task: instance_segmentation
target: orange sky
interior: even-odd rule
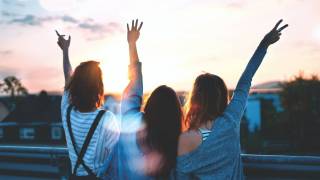
[[[139,55],[143,65],[144,84],[145,90],[149,91],[162,84],[166,84],[178,90],[189,90],[196,76],[205,71],[217,74],[224,78],[230,88],[234,87],[247,62],[261,39],[281,17],[290,27],[283,31],[282,39],[278,43],[271,47],[264,61],[254,79],[254,84],[275,80],[287,80],[300,71],[304,71],[307,74],[315,73],[320,74],[320,1],[314,0],[268,0],[260,1],[238,0],[164,0],[160,1],[138,0],[132,1],[90,0],[0,0],[0,78],[10,75],[14,75],[21,79],[23,84],[32,92],[38,92],[43,89],[51,91],[61,91],[63,86],[62,56],[61,51],[56,44],[57,38],[53,30],[57,29],[63,33],[72,36],[70,51],[71,62],[74,67],[82,61],[93,59],[100,60],[104,75],[106,92],[121,92],[127,83],[128,50],[126,42],[125,23],[134,18],[138,18],[144,21],[140,39],[138,43]]]

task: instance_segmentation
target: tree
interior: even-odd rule
[[[19,79],[18,79],[14,76],[9,76],[5,78],[4,77],[3,83],[0,83],[0,92],[4,92],[5,93],[10,94],[10,95],[13,99],[17,96],[15,95],[27,95],[28,93],[27,89],[23,86]]]
[[[301,72],[300,75],[297,76],[291,81],[284,83],[282,93],[280,94],[282,103],[287,121],[289,125],[290,135],[292,140],[297,148],[298,152],[313,153],[320,153],[320,146],[318,142],[320,138],[320,131],[319,133],[320,125],[320,81],[318,77],[314,75],[310,78],[305,78]]]

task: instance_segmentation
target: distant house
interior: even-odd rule
[[[10,98],[8,97],[2,97],[4,98],[0,98],[0,122],[5,119],[6,115],[7,117],[10,112],[10,110],[12,106],[10,103]]]
[[[3,114],[4,118],[0,123],[0,143],[30,144],[65,144],[65,138],[61,120],[60,103],[61,105],[61,94],[56,93],[48,95],[44,90],[39,95],[30,95],[22,97],[17,97],[14,104],[12,111],[9,110],[8,105],[1,106],[1,102],[7,105],[11,98],[5,97],[0,97],[0,112],[5,112],[8,114]],[[106,95],[104,107],[116,114],[120,111],[119,105],[120,101],[120,98],[114,95]]]
[[[1,142],[4,143],[45,143],[56,143],[61,144],[65,142],[63,136],[58,139],[52,136],[52,131],[56,131],[56,124],[60,124],[59,127],[62,131],[61,123],[60,106],[61,99],[61,95],[48,95],[45,91],[41,91],[39,95],[30,95],[23,97],[16,97],[15,102],[15,106],[13,110],[4,118],[0,124],[0,133],[2,130],[2,135]]]
[[[256,130],[260,130],[262,117],[261,116],[261,109],[262,107],[261,100],[267,100],[271,101],[275,109],[279,112],[283,111],[283,109],[281,105],[281,102],[279,92],[281,92],[282,91],[281,82],[277,81],[272,81],[274,82],[269,82],[257,85],[252,87],[250,93],[250,95],[248,99],[247,107],[245,112],[245,116],[247,120],[249,133],[250,132],[255,132]]]

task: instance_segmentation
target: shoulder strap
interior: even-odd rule
[[[80,164],[82,164],[85,169],[89,175],[94,175],[94,174],[90,168],[84,163],[83,158],[92,137],[98,124],[99,124],[101,118],[105,112],[105,110],[100,110],[93,123],[92,124],[88,133],[81,149],[80,154],[79,153],[76,147],[76,145],[73,134],[71,126],[70,116],[72,108],[71,104],[68,108],[67,113],[67,120],[68,128],[70,135],[71,140],[75,151],[78,157],[72,174],[75,174]]]

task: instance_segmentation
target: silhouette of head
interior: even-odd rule
[[[78,66],[76,68],[72,76],[64,89],[69,92],[69,96],[70,104],[74,105],[76,109],[82,112],[88,112],[93,110],[99,107],[103,104],[104,98],[104,88],[102,78],[102,72],[99,66],[99,62],[93,61],[86,61],[88,62],[83,62]]]
[[[194,82],[193,89],[189,97],[188,105],[187,106],[185,124],[190,129],[197,129],[200,125],[205,123],[209,121],[213,121],[217,117],[222,114],[226,107],[228,103],[228,91],[226,86],[223,80],[219,76],[208,73],[204,73],[206,74],[199,75]]]
[[[181,132],[181,124],[183,115],[180,102],[175,92],[172,88],[162,85],[155,89],[151,94],[149,98],[146,103],[144,110],[144,119],[146,127],[146,134],[143,141],[149,150],[149,151],[160,155],[161,159],[159,164],[155,171],[149,173],[154,176],[159,177],[168,177],[171,169],[175,166],[176,162],[178,139]]]

